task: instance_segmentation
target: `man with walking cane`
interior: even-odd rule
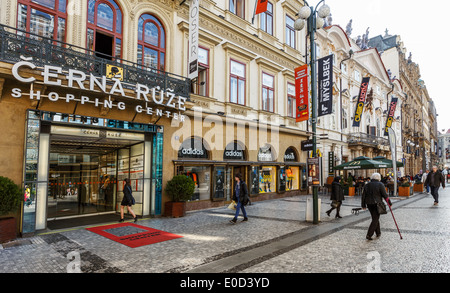
[[[383,199],[391,206],[392,204],[387,194],[383,183],[380,182],[382,176],[378,173],[374,173],[371,178],[371,182],[365,185],[362,196],[361,206],[363,210],[369,209],[372,219],[372,221],[369,227],[366,237],[367,240],[373,240],[372,237],[375,232],[377,237],[381,237],[381,232],[379,219],[381,214],[385,214],[387,213],[385,204],[383,203]]]

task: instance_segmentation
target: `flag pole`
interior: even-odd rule
[[[252,24],[253,26],[254,22],[256,11],[258,0],[255,0],[254,12],[253,15],[252,20]]]

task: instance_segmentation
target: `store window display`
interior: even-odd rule
[[[286,191],[297,190],[299,189],[300,173],[300,168],[298,167],[286,167]]]
[[[191,178],[194,182],[195,187],[193,197],[192,195],[191,201],[200,200],[210,200],[210,172],[211,168],[204,166],[178,166],[177,169],[177,175],[185,175]]]
[[[259,192],[260,194],[267,193],[276,192],[276,188],[277,184],[276,179],[276,167],[261,167],[260,172],[260,177]]]

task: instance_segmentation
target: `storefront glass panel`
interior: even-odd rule
[[[145,197],[146,215],[150,213],[150,204],[153,203],[152,210],[160,213],[161,195],[163,131],[152,125],[56,113],[28,110],[27,117],[26,143],[24,153],[24,205],[22,219],[22,233],[29,233],[45,228],[47,219],[118,211],[123,194],[123,179],[128,178],[132,180],[133,195],[137,201],[133,209],[137,215],[143,215]],[[142,132],[117,131],[117,129],[136,129]],[[159,190],[157,203],[155,205],[153,194]],[[148,137],[142,130],[154,133]],[[159,156],[152,160],[152,151]],[[151,186],[151,180],[157,183]],[[144,168],[148,168],[147,174]]]
[[[276,192],[277,181],[276,176],[276,167],[272,167],[263,166],[260,170],[260,177],[259,192],[260,194],[267,193]]]
[[[299,189],[300,175],[300,168],[298,167],[286,167],[286,191],[297,190]]]
[[[194,181],[195,187],[194,193],[191,199],[192,201],[197,200],[210,200],[210,172],[211,168],[207,166],[177,166],[177,175],[185,175],[189,177]]]
[[[259,194],[260,174],[260,167],[258,166],[251,166],[250,169],[250,173],[249,180],[250,180],[249,184],[250,190],[250,194],[254,195]]]

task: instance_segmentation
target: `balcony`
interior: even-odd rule
[[[388,139],[363,133],[356,133],[354,134],[350,134],[348,140],[349,147],[350,146],[361,146],[378,147],[382,146],[383,148],[389,146],[389,142]]]
[[[0,24],[0,61],[11,63],[22,61],[21,56],[27,58],[32,57],[35,65],[42,68],[45,65],[53,65],[61,67],[65,71],[71,69],[83,71],[88,74],[92,73],[95,76],[107,76],[107,65],[122,68],[123,70],[122,82],[126,88],[134,89],[137,83],[149,86],[151,88],[159,86],[161,90],[171,89],[175,95],[186,97],[189,101],[191,80],[190,79],[153,68],[145,67],[144,65],[105,55],[99,58],[99,53],[80,47],[39,36],[34,34],[11,27]]]

